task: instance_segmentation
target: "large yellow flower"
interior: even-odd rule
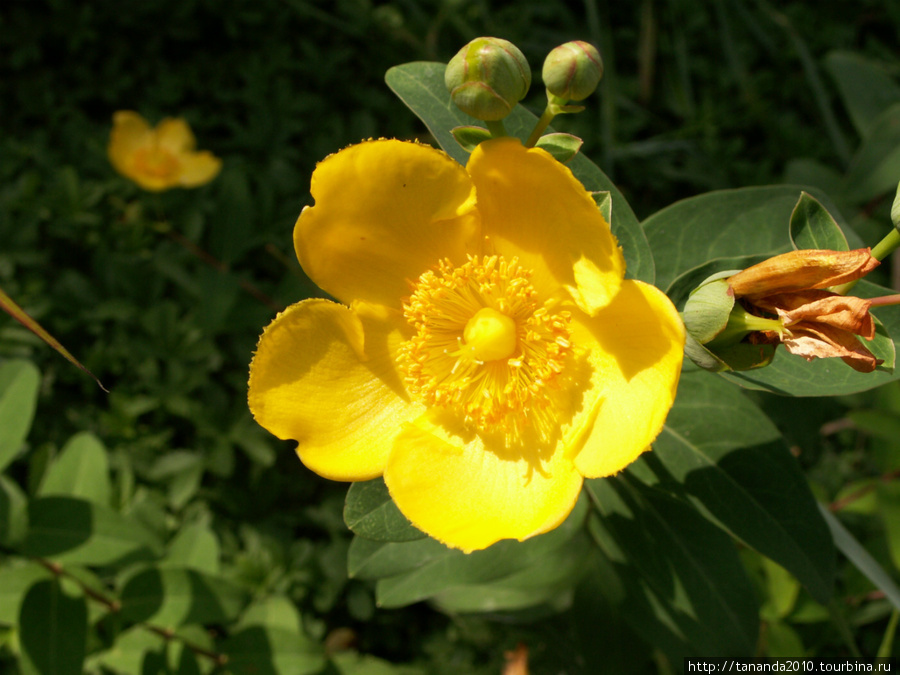
[[[151,128],[141,116],[131,111],[117,111],[113,117],[114,124],[108,147],[108,156],[114,168],[123,175],[148,191],[161,191],[176,187],[196,187],[210,182],[221,170],[221,160],[208,151],[195,151],[196,142],[188,124],[182,119],[168,118],[161,121],[155,128]]]
[[[464,168],[440,151],[414,143],[380,139],[352,146],[320,162],[313,175],[311,191],[316,203],[302,212],[294,229],[295,250],[306,273],[323,289],[345,304],[315,298],[297,303],[278,316],[264,331],[250,369],[249,404],[258,422],[281,439],[296,439],[302,463],[325,478],[347,481],[368,480],[382,475],[399,510],[419,529],[450,546],[472,552],[504,538],[524,539],[557,527],[573,508],[584,478],[619,472],[651,445],[672,405],[681,365],[685,330],[667,296],[648,284],[623,279],[625,261],[591,196],[565,166],[540,149],[525,149],[516,139],[502,138],[480,144]]]

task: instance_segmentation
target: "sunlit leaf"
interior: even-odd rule
[[[795,249],[818,249],[842,251],[848,251],[849,247],[845,236],[831,214],[823,207],[819,201],[804,191],[801,195],[791,215],[790,222],[790,237]]]
[[[0,471],[13,461],[21,449],[31,427],[35,411],[40,380],[40,371],[28,360],[10,360],[0,364]]]
[[[374,480],[352,484],[347,494],[344,510],[344,520],[348,527],[355,533],[365,538],[377,541],[397,542],[410,541],[426,537],[426,535],[412,525],[402,514],[391,499],[384,481],[379,478]]]
[[[103,506],[109,506],[111,497],[111,484],[109,474],[109,465],[106,450],[98,438],[89,432],[79,432],[68,441],[48,469],[38,492],[39,496],[57,495],[81,498]]]

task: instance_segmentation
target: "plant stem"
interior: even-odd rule
[[[502,120],[497,120],[493,121],[486,121],[486,125],[491,134],[493,138],[503,137],[507,135],[505,128],[503,124]]]
[[[538,121],[534,129],[529,136],[524,146],[528,148],[534,147],[539,139],[556,115],[553,104],[549,102]]]

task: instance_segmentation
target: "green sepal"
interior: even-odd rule
[[[607,224],[612,223],[612,216],[611,212],[612,208],[612,198],[609,191],[591,191],[591,196],[600,212]]]
[[[583,143],[582,139],[571,134],[565,133],[551,133],[543,136],[538,139],[536,146],[548,152],[559,162],[565,163],[572,159],[579,151]]]
[[[756,345],[743,342],[726,347],[716,348],[715,353],[700,343],[688,332],[684,350],[689,359],[699,367],[712,372],[741,371],[752,370],[769,365],[774,357],[776,346],[770,344]]]
[[[470,153],[482,142],[493,138],[491,133],[487,128],[471,125],[473,126],[460,126],[452,128],[450,132],[459,145],[465,150]]]
[[[688,331],[700,344],[705,344],[711,341],[725,329],[735,302],[734,294],[726,279],[736,273],[731,270],[714,275],[706,280],[692,291],[685,304],[683,312],[683,320]]]

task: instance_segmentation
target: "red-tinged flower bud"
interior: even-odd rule
[[[543,81],[548,92],[561,99],[568,101],[581,101],[595,91],[603,75],[603,64],[598,50],[591,44],[581,41],[572,41],[559,46],[552,50],[545,59],[542,72]]]
[[[505,118],[519,101],[526,95],[531,83],[531,70],[523,54],[515,45],[503,39],[488,37],[480,37],[468,43],[450,61],[445,72],[445,83],[455,104],[468,115],[484,121],[496,121]]]

